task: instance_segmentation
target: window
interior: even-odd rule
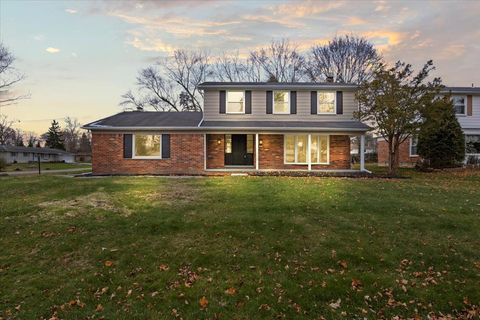
[[[287,91],[274,91],[274,98],[273,113],[276,114],[289,114],[290,112],[290,103],[289,105],[290,97],[290,93]]]
[[[230,134],[226,134],[225,137],[225,153],[229,153],[228,154],[232,153],[232,135]]]
[[[28,157],[29,155],[29,153],[27,152],[23,152],[23,156],[25,157]]]
[[[44,154],[42,155],[43,159],[49,159],[49,154]]]
[[[135,134],[133,141],[133,158],[161,158],[161,135],[143,134]]]
[[[308,135],[285,135],[284,154],[285,163],[296,164],[307,164],[308,140]],[[311,164],[329,164],[329,135],[311,135],[310,158]]]
[[[18,156],[17,155],[17,152],[11,152],[11,156],[14,157]]]
[[[226,113],[245,113],[245,104],[244,91],[228,91],[227,94],[227,100]]]
[[[452,99],[455,111],[455,113],[461,115],[465,115],[465,111],[466,107],[465,108],[466,102],[466,97],[464,96],[453,96]]]
[[[317,98],[318,104],[317,113],[320,114],[331,114],[331,113],[335,114],[336,112],[336,93],[334,92],[319,91],[317,94]]]
[[[254,136],[252,134],[248,134],[247,136],[247,140],[246,151],[248,153],[254,153]]]
[[[480,135],[465,135],[466,149],[465,153],[468,154],[480,154]]]
[[[410,138],[410,156],[418,156],[417,146],[418,144],[418,137],[416,136],[414,136]]]

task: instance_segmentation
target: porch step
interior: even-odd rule
[[[231,173],[231,176],[248,176],[248,174],[246,173]]]

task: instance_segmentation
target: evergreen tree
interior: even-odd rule
[[[81,137],[80,142],[79,151],[81,152],[90,153],[91,151],[91,143],[89,138],[85,132],[83,132]]]
[[[63,142],[63,138],[62,131],[59,124],[56,120],[53,120],[50,128],[49,129],[47,133],[46,146],[51,148],[65,150],[65,147]]]
[[[418,154],[423,158],[426,165],[435,168],[439,168],[454,167],[464,160],[465,154],[465,141],[464,134],[458,121],[455,115],[453,104],[449,96],[442,99],[438,99],[432,102],[425,110],[424,117],[424,121],[420,129],[418,137]]]

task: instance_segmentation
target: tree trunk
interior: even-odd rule
[[[388,174],[391,176],[395,176],[397,175],[398,161],[398,156],[397,158],[398,152],[398,148],[391,139],[388,143],[389,154],[388,163]]]

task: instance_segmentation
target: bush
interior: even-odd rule
[[[458,166],[462,164],[465,156],[465,140],[463,132],[455,114],[453,105],[449,97],[445,97],[444,99],[440,99],[433,102],[427,107],[424,116],[424,122],[421,127],[418,137],[418,153],[424,160],[424,164],[433,168],[445,168]]]
[[[5,159],[0,157],[0,171],[6,170],[5,169],[7,165],[7,164]]]

